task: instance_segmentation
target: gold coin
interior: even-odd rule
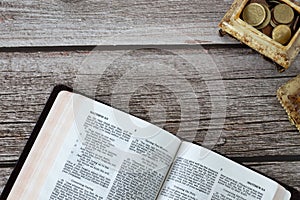
[[[259,4],[268,6],[268,4],[266,0],[250,0],[250,3],[258,3]]]
[[[278,25],[276,24],[275,23],[272,19],[270,22],[270,25],[274,28]]]
[[[249,24],[250,25],[255,27],[261,25],[264,21],[266,17],[266,13],[265,9],[261,4],[255,3],[251,3],[245,7],[243,11],[243,20]]]
[[[262,30],[263,33],[271,38],[272,38],[272,34],[273,28],[270,24],[268,25],[264,28]]]
[[[281,44],[283,44],[283,45],[289,42],[291,38],[291,34],[292,35],[290,27],[286,25],[279,25],[273,29],[272,36],[273,39]]]
[[[270,23],[271,19],[271,12],[270,10],[266,5],[262,4],[262,5],[264,8],[266,12],[266,17],[263,23],[255,28],[259,29],[263,29],[264,28]]]
[[[285,4],[280,4],[276,6],[275,6],[273,14],[276,21],[281,24],[288,24],[292,22],[294,18],[294,13],[293,9],[289,6]]]

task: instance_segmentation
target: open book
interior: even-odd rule
[[[56,200],[70,199],[79,200],[85,199],[94,200],[121,200],[125,199],[132,200],[169,200],[173,199],[184,200],[287,200],[291,198],[290,192],[274,181],[203,147],[187,142],[182,141],[175,136],[149,123],[125,113],[76,93],[65,91],[59,91],[55,100],[41,127],[35,128],[38,132],[35,139],[26,145],[32,146],[30,151],[21,156],[21,160],[3,192],[1,199],[7,198],[11,200],[21,199]]]

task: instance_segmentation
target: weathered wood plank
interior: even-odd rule
[[[87,51],[43,52],[24,53],[20,52],[0,52],[0,79],[2,83],[0,87],[0,133],[1,141],[0,160],[16,160],[20,153],[54,85],[64,83],[86,94],[92,95],[93,91],[98,99],[126,111],[126,106],[130,107],[130,112],[176,134],[180,123],[183,127],[181,135],[190,140],[194,139],[200,143],[207,138],[207,129],[216,132],[220,130],[222,134],[212,138],[215,143],[214,149],[226,155],[235,157],[273,155],[300,155],[300,134],[288,121],[285,113],[275,97],[276,89],[290,78],[297,75],[300,60],[289,70],[283,74],[279,74],[272,65],[247,48],[230,49],[226,48],[189,49],[172,49],[167,51],[157,50],[138,50],[94,51],[96,59],[92,63]],[[222,79],[226,94],[226,101],[221,94],[220,105],[226,114],[224,126],[218,115],[212,117],[212,97],[223,93],[217,87]],[[212,55],[211,60],[205,60],[197,66],[193,64],[192,59],[200,60],[207,59],[207,51]],[[172,69],[183,74],[175,77]],[[213,62],[218,69],[219,75],[214,72]],[[195,107],[195,100],[200,112],[194,113]],[[188,114],[183,117],[183,112],[191,112],[193,116]],[[133,86],[133,93],[127,90]],[[153,85],[144,85],[152,81]],[[122,80],[119,75],[124,75]],[[101,79],[101,73],[105,75]]]
[[[13,169],[14,168],[9,167],[11,168],[0,168],[0,192],[1,194],[7,181]]]
[[[29,135],[33,129],[34,125],[33,123],[18,123],[14,124],[1,124],[0,127],[0,140],[1,148],[0,153],[1,161],[6,162],[15,162],[24,147]]]
[[[136,44],[140,45],[151,44],[179,44],[236,43],[236,41],[228,37],[222,38],[218,37],[218,29],[217,25],[231,5],[232,0],[214,0],[208,1],[186,0],[178,0],[172,1],[162,0],[146,1],[148,0],[111,1],[109,2],[101,0],[92,1],[84,0],[73,1],[61,0],[44,1],[34,0],[26,0],[22,1],[14,0],[0,2],[0,47],[39,46],[106,45],[132,45]]]

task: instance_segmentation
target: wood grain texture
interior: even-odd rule
[[[94,51],[90,57],[88,51],[42,52],[23,53],[19,52],[6,52],[0,53],[1,63],[0,78],[1,82],[0,107],[0,135],[1,139],[0,160],[14,162],[18,157],[53,87],[57,84],[65,84],[73,87],[77,90],[149,121],[178,135],[179,125],[183,125],[181,136],[189,141],[194,140],[201,144],[207,139],[207,129],[216,133],[216,138],[212,137],[214,143],[213,149],[223,154],[234,157],[246,157],[276,155],[300,155],[300,134],[289,122],[285,113],[275,96],[277,88],[289,79],[298,73],[299,61],[295,63],[294,67],[283,74],[279,74],[272,65],[247,48],[228,49],[224,48],[208,48],[204,49],[163,49]],[[212,115],[212,101],[211,97],[223,92],[213,85],[221,81],[224,86],[226,95],[217,100],[224,101],[219,104],[225,113],[224,124],[218,116]],[[211,54],[210,61],[204,61],[196,67],[188,61],[181,58],[188,58],[207,59],[207,53]],[[220,75],[210,76],[212,72],[204,65],[208,62],[215,63]],[[200,112],[194,113],[195,107],[188,105],[194,105],[195,98]],[[181,85],[180,79],[185,79],[191,86]],[[174,79],[173,68],[182,74]],[[187,115],[183,116],[183,112],[191,112],[193,116]],[[98,65],[96,72],[92,65]],[[151,69],[146,69],[149,63]],[[149,74],[152,69],[155,74]],[[132,87],[132,92],[128,91]]]
[[[67,45],[71,46],[92,45],[125,45],[166,44],[185,44],[238,43],[229,37],[221,38],[218,35],[218,24],[230,6],[232,2],[231,0],[214,0],[208,1],[186,0],[159,0],[149,1],[145,0],[113,1],[108,2],[101,0],[89,1],[91,0],[79,0],[75,1],[63,0],[42,1],[36,0],[26,0],[22,1],[14,0],[0,2],[0,47],[7,47],[32,46],[63,46]]]
[[[0,166],[0,190],[1,192],[54,86],[58,84],[65,84],[91,97],[137,116],[165,129],[187,140],[197,142],[234,159],[243,161],[245,165],[253,168],[300,190],[300,134],[289,122],[286,114],[276,98],[276,89],[300,72],[300,59],[296,60],[295,64],[285,73],[279,74],[273,65],[248,48],[246,48],[230,37],[219,37],[217,25],[231,5],[232,0],[212,0],[208,1],[186,0],[155,0],[151,1],[141,0],[116,1],[88,0],[55,0],[49,1],[27,0],[22,1],[12,0],[0,1]],[[100,46],[91,52],[93,45]],[[148,49],[138,49],[148,44]]]
[[[13,168],[9,167],[10,168],[0,168],[0,193],[2,192],[7,181],[11,172],[12,172]]]

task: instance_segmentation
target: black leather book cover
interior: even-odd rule
[[[8,197],[11,190],[21,170],[30,151],[48,115],[55,100],[59,93],[59,92],[64,91],[68,91],[73,92],[73,89],[64,85],[58,85],[54,87],[54,88],[42,112],[29,138],[25,146],[23,151],[20,156],[18,161],[13,170],[0,197],[0,200],[4,200]],[[283,186],[288,190],[291,192],[292,196],[291,200],[300,200],[300,192],[293,188],[287,185],[273,179],[275,181],[282,185]],[[271,179],[273,178],[271,178],[265,175],[260,172],[257,172]],[[242,165],[239,160],[234,160],[236,161]],[[250,169],[254,171],[256,170]]]
[[[54,102],[60,91],[73,91],[72,89],[66,86],[62,85],[58,85],[56,86],[55,86],[37,122],[25,146],[19,158],[17,163],[14,168],[4,188],[1,194],[0,199],[3,200],[7,199],[12,188],[21,170],[30,151],[42,127],[47,117],[48,113],[49,113]]]

